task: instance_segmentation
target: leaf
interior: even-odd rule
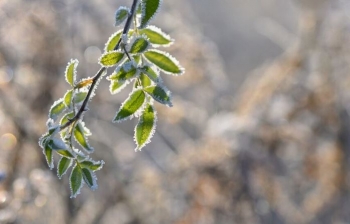
[[[155,26],[149,26],[144,29],[139,30],[140,35],[141,34],[145,34],[148,38],[149,42],[155,47],[160,46],[166,47],[171,45],[174,41],[169,35],[165,33],[159,28]]]
[[[80,91],[82,92],[77,92],[74,96],[74,103],[78,104],[84,101],[88,93],[87,91]]]
[[[69,151],[67,146],[66,145],[62,140],[58,139],[50,139],[47,144],[48,147],[55,151],[59,154],[65,157],[72,158],[74,158],[73,154]]]
[[[73,111],[71,112],[66,114],[61,118],[60,123],[61,126],[68,122],[70,118],[71,120],[74,116],[74,112]],[[62,140],[63,138],[63,141],[65,137],[67,132],[67,129],[65,129],[60,132]]]
[[[136,151],[137,150],[141,150],[145,145],[149,143],[155,131],[156,125],[156,113],[152,105],[148,104],[144,110],[142,114],[139,119],[139,121],[135,129],[135,133],[134,138],[137,145]]]
[[[68,90],[64,96],[64,103],[67,108],[70,106],[73,98],[73,90],[69,90],[69,92]]]
[[[114,119],[113,118],[113,122],[120,122],[125,120],[128,118],[132,118],[138,111],[141,107],[143,104],[145,100],[145,94],[142,89],[135,89],[137,90],[133,91],[121,106]]]
[[[120,92],[123,88],[124,89],[129,82],[125,81],[111,80],[110,89],[111,94],[115,94]]]
[[[143,88],[150,86],[152,83],[151,79],[146,75],[142,73],[140,76],[140,78],[141,84]]]
[[[123,58],[125,53],[115,50],[113,51],[112,51],[105,53],[100,57],[99,62],[102,66],[109,67],[111,67],[117,65]]]
[[[152,86],[145,88],[144,89],[145,92],[149,94],[152,98],[158,102],[166,105],[170,107],[172,107],[171,98],[171,94],[169,90],[168,90],[163,86],[158,85],[156,86]]]
[[[85,78],[87,79],[83,79],[78,83],[76,84],[74,88],[77,89],[78,89],[91,85],[93,82],[93,78]]]
[[[123,30],[120,30],[118,31],[111,36],[110,37],[105,46],[105,52],[113,51],[119,41],[121,37],[122,33]]]
[[[88,160],[84,161],[80,163],[81,167],[91,169],[89,170],[95,171],[99,170],[103,167],[104,163],[104,161],[91,161]]]
[[[115,26],[118,26],[125,21],[129,14],[130,13],[129,8],[122,6],[120,7],[119,7],[115,14]]]
[[[75,127],[73,132],[74,134],[75,139],[79,145],[81,145],[88,153],[92,153],[94,150],[94,148],[89,145],[87,139],[87,138],[84,132],[84,129],[81,123],[79,121],[78,123]]]
[[[136,38],[131,42],[131,46],[129,52],[129,53],[134,54],[142,53],[146,51],[148,48],[150,44],[149,43],[146,36],[141,36]]]
[[[64,111],[66,107],[64,103],[62,98],[58,99],[60,100],[55,101],[53,105],[51,107],[49,113],[49,118],[50,118],[55,121],[56,121],[59,115]]]
[[[155,15],[158,11],[160,7],[162,1],[160,0],[142,0],[141,3],[142,14],[141,15],[141,23],[140,28],[143,28],[147,26],[150,21]]]
[[[183,74],[184,70],[179,64],[179,63],[175,58],[168,54],[168,53],[153,49],[146,52],[144,54],[147,60],[154,64],[160,69],[164,72],[168,74],[179,75]]]
[[[74,168],[73,168],[69,179],[70,179],[71,197],[71,198],[75,198],[80,192],[81,187],[82,189],[83,183],[83,176],[81,168],[80,169],[79,165],[75,165]]]
[[[54,151],[48,146],[50,145],[46,144],[43,150],[43,155],[44,153],[47,162],[50,169],[53,169],[54,167],[53,159],[53,155],[52,151]]]
[[[141,60],[141,55],[133,55],[133,58],[137,64],[137,65],[140,64]]]
[[[66,80],[73,88],[76,77],[76,70],[79,63],[80,62],[76,59],[74,60],[72,59],[68,64],[66,68],[65,75]]]
[[[97,189],[97,179],[95,175],[94,176],[93,172],[86,168],[82,168],[82,170],[83,178],[85,182],[89,187],[90,189],[95,190]]]
[[[115,71],[113,74],[108,77],[109,80],[121,82],[134,78],[140,74],[139,70],[136,67],[132,61],[129,61],[125,63],[124,62],[123,66],[119,66]]]
[[[62,157],[58,163],[57,174],[60,179],[61,179],[62,176],[66,173],[68,169],[72,164],[72,160],[68,158],[64,157]]]
[[[154,66],[153,66],[146,65],[141,68],[141,71],[149,77],[153,82],[157,83],[161,83],[161,79],[160,77],[159,70]]]

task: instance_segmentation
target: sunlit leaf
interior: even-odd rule
[[[179,62],[173,57],[167,53],[162,51],[156,50],[153,49],[146,52],[144,54],[147,60],[154,64],[160,69],[164,72],[170,74],[175,75],[179,75],[183,74],[184,70],[179,64]]]
[[[141,16],[141,23],[140,28],[143,28],[147,26],[150,21],[155,15],[158,11],[160,7],[162,1],[160,0],[142,0],[141,3],[141,7],[142,11]]]
[[[148,49],[149,45],[149,41],[148,41],[146,36],[141,36],[136,38],[131,42],[130,46],[131,45],[129,52],[129,53],[134,54],[142,53]]]
[[[67,146],[62,140],[53,138],[55,139],[50,139],[47,144],[47,146],[51,148],[51,149],[55,151],[59,154],[65,157],[72,158],[74,158],[73,154],[69,151]]]
[[[164,47],[168,46],[172,44],[174,40],[167,34],[165,33],[159,28],[155,26],[149,26],[144,29],[142,29],[138,32],[141,34],[145,34],[149,39],[149,42],[155,47],[160,46],[164,46]]]
[[[79,104],[79,103],[83,102],[86,97],[88,93],[87,91],[80,91],[82,92],[78,92],[74,94],[74,102],[75,104]]]
[[[151,80],[148,76],[143,73],[139,76],[141,77],[139,78],[141,82],[142,87],[144,88],[149,86],[152,85],[152,81]]]
[[[93,80],[92,78],[87,78],[80,81],[80,82],[76,84],[74,88],[76,89],[80,89],[81,88],[86,87],[92,84]]]
[[[68,169],[72,164],[72,160],[68,158],[64,157],[62,157],[58,163],[57,172],[58,177],[60,178],[66,173]]]
[[[73,111],[71,112],[66,114],[62,117],[60,121],[60,125],[63,125],[69,121],[70,118],[71,120],[74,116],[74,112]],[[62,140],[63,139],[64,139],[66,135],[67,131],[67,129],[65,129],[60,132]]]
[[[43,150],[43,155],[44,153],[47,162],[50,169],[53,169],[54,168],[53,157],[53,151],[48,144],[46,144]]]
[[[113,122],[120,122],[125,120],[128,118],[132,118],[138,111],[142,106],[145,100],[145,95],[142,89],[138,89],[134,91],[133,91],[121,106],[114,119],[113,118]]]
[[[76,58],[75,60],[72,59],[68,64],[66,68],[65,75],[66,80],[73,88],[74,84],[74,83],[76,79],[76,70],[79,62]]]
[[[129,61],[125,63],[124,62],[123,66],[119,66],[112,75],[111,75],[107,78],[112,81],[117,81],[121,83],[121,82],[134,78],[140,74],[139,70],[137,69],[132,61]]]
[[[118,26],[126,20],[128,16],[130,11],[129,12],[129,8],[122,6],[120,7],[119,7],[115,14],[115,26]]]
[[[111,94],[115,94],[120,92],[121,90],[125,88],[128,83],[127,81],[121,81],[115,80],[111,80],[110,86],[110,90]]]
[[[153,66],[146,65],[141,68],[141,71],[149,77],[153,82],[157,83],[161,83],[161,79],[160,77],[159,70],[154,66]]]
[[[156,113],[152,105],[148,104],[145,108],[141,115],[139,119],[139,121],[135,129],[135,134],[134,138],[136,142],[137,146],[136,150],[141,150],[145,145],[149,143],[154,133],[156,126]]]
[[[170,91],[165,88],[165,87],[158,85],[156,86],[152,86],[144,88],[144,91],[149,94],[152,98],[158,102],[166,105],[170,107],[172,106],[171,99],[171,95]]]
[[[94,148],[90,146],[87,140],[87,138],[84,132],[84,129],[81,123],[79,121],[78,123],[74,129],[73,133],[74,133],[75,140],[89,153],[92,153],[94,150]]]
[[[68,90],[64,96],[64,103],[66,107],[69,107],[72,101],[73,97],[73,90],[69,90],[69,92]]]
[[[54,103],[50,109],[49,114],[49,118],[50,118],[55,121],[56,121],[59,115],[64,111],[66,107],[64,103],[63,98],[62,98],[58,100],[54,102]]]
[[[119,51],[113,50],[115,51],[112,51],[105,53],[100,57],[99,62],[102,66],[109,67],[115,66],[116,65],[123,59],[124,55],[124,53]]]
[[[84,161],[80,163],[81,167],[91,169],[89,170],[95,171],[99,170],[103,167],[104,163],[104,161],[93,161],[88,160]]]
[[[71,198],[75,198],[80,192],[81,187],[82,189],[83,183],[83,176],[82,171],[79,165],[76,165],[72,170],[71,174],[69,179],[70,179],[71,197]]]
[[[86,168],[82,168],[83,179],[90,189],[95,190],[97,189],[97,179],[94,173],[90,170]]]
[[[105,52],[113,51],[119,41],[121,37],[122,31],[124,30],[119,30],[110,37],[105,46]]]

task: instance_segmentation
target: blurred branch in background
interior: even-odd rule
[[[13,1],[7,0],[0,3],[0,223],[153,223],[201,224],[252,223],[350,223],[349,174],[349,124],[350,76],[349,31],[350,19],[347,14],[350,7],[347,1],[308,1],[300,2],[275,13],[281,16],[296,11],[293,22],[299,20],[297,32],[287,29],[276,20],[265,15],[256,18],[258,27],[252,40],[266,37],[284,51],[275,60],[256,67],[249,57],[235,70],[224,71],[232,63],[217,50],[223,48],[232,49],[231,42],[218,42],[219,47],[202,34],[199,19],[185,0],[163,2],[163,11],[155,22],[178,41],[170,50],[186,69],[186,75],[176,78],[164,76],[164,81],[174,93],[174,108],[156,108],[159,112],[158,130],[151,144],[139,153],[134,153],[133,122],[114,126],[110,121],[128,91],[116,96],[109,96],[108,82],[101,82],[99,92],[91,104],[87,122],[95,134],[91,142],[97,150],[96,157],[106,161],[105,169],[98,173],[99,189],[93,193],[86,188],[76,200],[70,200],[67,179],[57,180],[55,172],[47,170],[43,155],[37,144],[37,139],[45,130],[46,115],[53,100],[62,95],[67,87],[63,78],[66,62],[72,57],[80,59],[80,74],[88,75],[99,68],[96,62],[108,37],[113,31],[113,11],[127,1],[70,0],[60,1],[53,0]],[[235,1],[222,3],[245,11],[247,18],[250,14],[257,16],[256,1]],[[235,53],[272,58],[263,46],[253,52],[247,45]],[[285,2],[285,0],[266,0],[259,2],[259,7],[266,9]],[[242,78],[246,79],[237,94],[233,96],[233,87]],[[245,24],[235,21],[227,21],[237,30],[244,29]],[[218,35],[230,37],[231,33],[224,27]],[[248,75],[238,76],[247,66],[252,72]],[[202,1],[203,8],[208,1]]]

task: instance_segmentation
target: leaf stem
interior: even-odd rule
[[[83,103],[76,115],[70,120],[68,121],[64,124],[60,126],[60,130],[63,130],[80,119],[83,114],[86,110],[87,105],[93,91],[99,80],[107,70],[107,67],[101,67],[94,77],[92,78],[92,82],[87,95],[83,102]],[[123,34],[127,35],[129,31],[131,25],[136,11],[139,0],[133,0],[132,6],[123,30]],[[115,50],[119,49],[121,42],[121,37],[114,49]]]

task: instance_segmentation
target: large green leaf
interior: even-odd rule
[[[68,169],[72,164],[72,160],[68,158],[64,157],[62,157],[58,163],[57,172],[58,177],[61,179],[62,176],[66,173]]]
[[[76,70],[79,62],[76,58],[75,60],[72,59],[68,64],[66,68],[65,75],[66,80],[73,88],[74,84],[76,77]]]
[[[95,190],[97,189],[97,179],[95,175],[91,170],[86,168],[82,168],[83,179],[90,189]]]
[[[146,36],[144,35],[139,37],[138,37],[134,39],[130,45],[131,45],[129,52],[129,53],[133,54],[137,54],[145,52],[148,49],[149,45],[149,41],[148,41]]]
[[[66,106],[64,102],[63,98],[62,98],[58,100],[54,102],[54,103],[51,107],[49,113],[49,118],[50,118],[55,121],[56,121],[58,117],[66,108]]]
[[[162,87],[158,85],[156,86],[150,86],[146,88],[144,88],[144,91],[149,94],[152,98],[158,102],[168,106],[170,107],[172,106],[171,99],[171,95],[170,91],[165,88],[166,87]]]
[[[122,6],[120,7],[119,7],[115,14],[115,26],[118,26],[124,22],[127,18],[129,14],[129,8]]]
[[[156,113],[152,105],[148,104],[145,108],[141,115],[139,119],[139,121],[135,129],[135,134],[134,138],[136,142],[137,146],[136,150],[140,150],[148,143],[149,143],[154,133],[156,125]]]
[[[120,122],[125,120],[128,118],[132,118],[138,111],[142,106],[145,100],[145,94],[142,89],[135,89],[137,90],[133,91],[121,106],[114,119],[113,118],[113,122]]]
[[[167,53],[162,51],[156,50],[153,49],[146,52],[144,54],[147,60],[154,64],[160,69],[164,72],[170,74],[175,75],[179,75],[183,74],[184,70],[179,64],[179,62],[173,57]]]
[[[132,61],[129,61],[118,67],[113,74],[108,77],[108,80],[116,81],[121,82],[134,78],[140,74],[139,70],[136,68]]]
[[[95,171],[99,170],[103,167],[104,163],[104,161],[95,161],[85,160],[87,161],[83,161],[80,163],[81,167],[91,169],[89,170]]]
[[[72,170],[71,174],[69,179],[70,179],[71,197],[71,198],[75,198],[80,192],[81,187],[82,189],[83,183],[83,177],[82,170],[79,165],[76,165]]]
[[[174,40],[167,34],[165,33],[159,28],[155,26],[149,26],[144,29],[142,29],[138,32],[141,34],[145,34],[148,38],[150,43],[155,47],[160,46],[164,46],[164,47],[168,46],[172,44]]]
[[[79,122],[78,123],[74,129],[73,133],[74,133],[75,140],[89,153],[92,153],[94,150],[94,148],[89,145],[86,134],[84,130],[84,129],[83,125]]]
[[[117,65],[123,59],[124,55],[124,53],[120,51],[115,50],[113,51],[112,51],[105,53],[100,57],[99,62],[102,66],[109,67],[111,67]]]
[[[160,0],[141,0],[141,10],[142,8],[141,21],[140,28],[145,28],[158,11],[160,7],[162,1]]]

